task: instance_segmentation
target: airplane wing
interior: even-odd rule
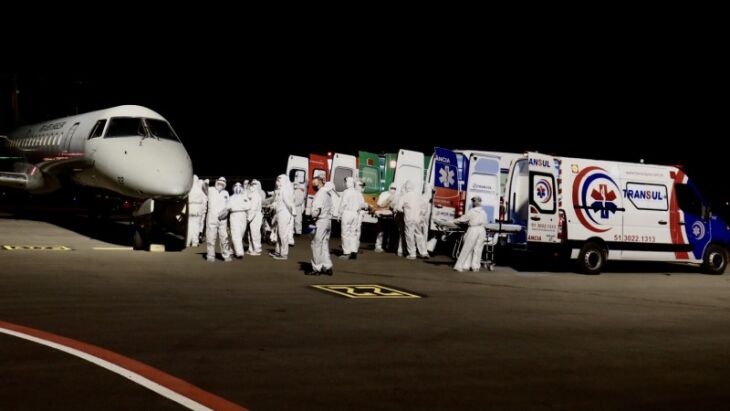
[[[82,157],[71,157],[62,159],[45,161],[36,165],[45,174],[57,176],[75,171],[79,171],[92,167],[95,161]]]
[[[60,186],[59,177],[65,174],[91,167],[94,162],[84,158],[70,158],[66,159],[45,161],[36,165],[25,163],[17,163],[13,171],[0,171],[0,187],[5,187],[39,193],[52,191],[56,189]]]
[[[28,185],[29,176],[25,173],[13,172],[8,172],[0,171],[0,187],[7,187],[17,189],[25,189]]]

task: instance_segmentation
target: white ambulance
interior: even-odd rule
[[[697,189],[679,167],[617,162],[551,156],[529,152],[512,164],[508,180],[506,208],[508,219],[524,228],[523,232],[510,237],[512,246],[531,250],[548,248],[554,251],[563,250],[576,260],[581,271],[595,275],[603,269],[607,260],[636,260],[681,262],[701,264],[704,272],[722,274],[727,265],[730,242],[730,227],[718,217],[713,215]]]
[[[333,203],[333,215],[339,219],[339,208],[341,196],[345,189],[345,177],[358,177],[357,161],[355,157],[351,155],[340,153],[329,153],[326,155],[312,154],[308,157],[290,155],[287,161],[287,169],[286,173],[289,177],[292,183],[297,182],[303,184],[306,188],[305,210],[303,215],[307,216],[311,215],[311,204],[314,198],[315,192],[312,186],[312,181],[314,177],[319,177],[325,180],[333,183],[335,188],[332,195]]]

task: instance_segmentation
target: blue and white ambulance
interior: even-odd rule
[[[700,264],[706,273],[723,274],[727,264],[730,241],[730,227],[720,218],[712,214],[707,203],[687,175],[679,167],[548,156],[530,152],[512,164],[508,180],[506,209],[509,221],[523,226],[523,232],[511,238],[511,245],[528,249],[545,248],[561,249],[567,252],[584,273],[596,274],[602,270],[607,260],[635,260],[680,262]]]

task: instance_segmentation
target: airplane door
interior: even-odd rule
[[[329,181],[329,174],[328,159],[326,155],[310,154],[309,159],[307,175],[308,175],[307,186],[307,199],[305,207],[305,215],[311,215],[311,207],[312,201],[316,193],[312,186],[312,182],[315,177],[321,177],[325,182]]]
[[[81,123],[77,122],[72,125],[72,126],[67,132],[65,135],[62,147],[62,152],[67,153],[71,151],[71,147],[72,139],[75,133],[75,132],[80,124]]]
[[[399,150],[396,166],[394,181],[399,190],[401,190],[405,182],[409,180],[413,183],[415,191],[419,193],[423,192],[424,178],[424,153],[406,150]]]
[[[535,153],[528,153],[529,189],[529,220],[527,224],[527,242],[554,243],[559,243],[558,232],[557,189],[556,181],[557,169],[557,160],[551,156]]]
[[[494,223],[499,215],[500,171],[499,160],[495,157],[472,155],[469,160],[468,165],[469,167],[467,180],[466,199],[466,203],[465,212],[472,208],[471,199],[474,197],[480,197],[482,201],[482,207],[487,215],[489,223]]]

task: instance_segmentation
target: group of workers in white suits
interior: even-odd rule
[[[218,241],[223,261],[244,257],[244,239],[248,240],[248,255],[259,256],[262,252],[261,239],[265,208],[271,210],[271,236],[276,248],[269,255],[276,260],[287,260],[290,246],[294,246],[294,235],[302,234],[302,218],[306,197],[304,184],[291,182],[284,174],[277,176],[275,192],[268,198],[257,179],[234,184],[232,196],[226,189],[226,178],[220,177],[208,188],[208,180],[200,180],[196,175],[188,197],[188,246],[197,247],[204,228],[207,249],[206,260],[212,262],[216,260],[215,248]],[[360,246],[361,226],[364,213],[370,211],[379,217],[375,247],[376,253],[395,248],[393,230],[397,231],[397,254],[410,259],[429,258],[427,247],[429,216],[432,188],[427,184],[422,193],[415,191],[412,181],[406,181],[400,193],[392,183],[388,191],[380,194],[375,207],[368,205],[363,196],[363,183],[347,176],[342,194],[337,194],[332,183],[314,177],[312,185],[316,193],[312,202],[311,213],[315,229],[311,244],[312,254],[310,274],[332,274],[329,242],[334,215],[332,196],[339,195],[339,215],[341,227],[342,259],[357,259]],[[462,249],[454,267],[455,271],[479,270],[486,233],[487,216],[481,206],[479,196],[472,199],[472,208],[453,222],[469,226],[462,241]]]

